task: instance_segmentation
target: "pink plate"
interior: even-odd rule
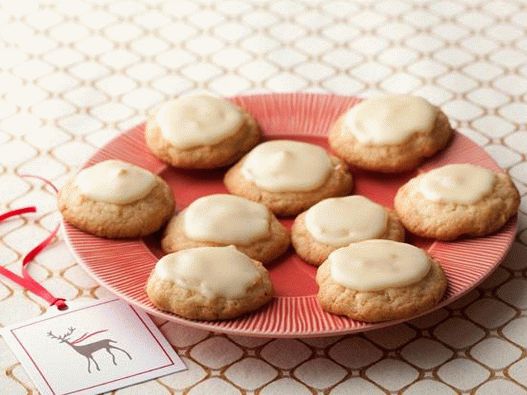
[[[79,262],[103,285],[128,302],[156,316],[186,325],[213,331],[252,336],[287,337],[325,336],[357,332],[393,325],[399,321],[370,324],[326,313],[319,307],[316,298],[315,268],[305,263],[291,251],[268,267],[277,294],[274,300],[265,307],[254,313],[238,319],[219,322],[192,321],[157,310],[148,299],[144,289],[148,276],[160,255],[159,234],[142,240],[107,240],[84,233],[65,222],[64,226],[66,237]],[[284,138],[305,141],[327,148],[326,135],[329,126],[336,117],[359,100],[354,98],[330,95],[304,94],[271,94],[236,97],[232,100],[248,110],[261,125],[266,139]],[[446,243],[422,239],[409,235],[408,241],[424,248],[440,262],[449,280],[449,285],[445,298],[435,309],[452,302],[469,291],[482,281],[497,267],[513,241],[516,227],[516,217],[497,233],[487,237]],[[224,170],[208,171],[192,171],[170,168],[153,156],[145,146],[143,135],[144,127],[140,125],[111,141],[87,162],[86,166],[106,159],[117,158],[136,164],[160,175],[171,185],[176,201],[177,210],[181,210],[198,197],[213,193],[226,192],[222,182]],[[424,171],[447,163],[468,162],[499,170],[495,162],[478,146],[462,135],[457,134],[447,149],[421,166],[417,171]],[[392,199],[398,187],[416,174],[415,172],[398,175],[383,175],[354,171],[356,193],[365,195],[382,204],[392,207]],[[283,220],[289,226],[292,220]]]

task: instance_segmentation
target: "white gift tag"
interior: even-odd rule
[[[186,369],[184,364],[148,316],[119,299],[97,300],[95,302],[76,306],[68,301],[69,310],[60,312],[55,309],[39,317],[3,329],[2,335],[42,394],[94,394],[112,390]]]

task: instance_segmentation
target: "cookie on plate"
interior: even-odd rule
[[[446,146],[453,134],[453,131],[446,115],[422,97],[403,95],[393,95],[367,99],[357,104],[337,119],[330,129],[329,136],[330,146],[337,155],[348,163],[358,168],[374,171],[389,173],[400,172],[410,170],[418,166],[423,159],[431,156]]]
[[[462,237],[472,237],[483,236],[494,232],[501,228],[511,217],[517,213],[520,201],[519,193],[508,175],[504,173],[496,173],[488,169],[470,164],[451,164],[431,170],[410,180],[399,189],[395,197],[394,206],[404,226],[411,232],[419,236],[444,240],[452,240]]]
[[[362,196],[355,196],[326,199],[316,204],[301,214],[296,218],[292,227],[292,243],[298,255],[307,262],[313,265],[318,266],[335,250],[355,242],[371,239],[388,239],[398,241],[404,241],[404,229],[400,222],[396,213]]]
[[[319,286],[318,301],[324,310],[333,314],[344,315],[354,319],[369,322],[374,322],[412,317],[430,309],[442,299],[447,286],[447,280],[440,265],[423,250],[412,245],[389,240],[366,240],[338,249],[331,253],[328,258],[317,270],[316,281]]]
[[[209,320],[220,320],[234,318],[249,312],[256,310],[271,300],[273,296],[273,288],[267,271],[260,262],[251,259],[233,246],[226,247],[202,247],[183,250],[165,256],[158,261],[147,282],[146,289],[148,296],[154,305],[161,309],[190,319]]]
[[[325,150],[316,145],[290,140],[274,140],[260,144],[251,151],[227,172],[224,179],[225,184],[229,192],[262,203],[271,209],[275,214],[285,216],[298,214],[324,198],[347,195],[351,192],[353,185],[352,176],[344,162],[337,158],[329,155]]]
[[[161,105],[153,115],[149,117],[146,125],[145,134],[146,143],[151,152],[161,160],[175,167],[194,169],[206,169],[222,167],[232,164],[259,142],[261,135],[260,130],[255,120],[249,113],[226,99],[210,96],[202,95],[198,96],[182,96]]]
[[[129,238],[145,236],[158,230],[172,215],[174,208],[174,202],[171,190],[164,180],[152,173],[140,167],[118,160],[105,160],[82,170],[71,180],[67,182],[58,194],[58,206],[65,220],[81,230],[101,237],[112,238]]]
[[[269,262],[281,255],[286,251],[289,245],[289,232],[276,218],[265,205],[237,196],[225,194],[214,194],[197,199],[185,209],[172,218],[167,227],[162,242],[162,248],[167,253],[196,247],[233,245],[253,259],[265,263]]]

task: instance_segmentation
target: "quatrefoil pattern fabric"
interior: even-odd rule
[[[17,175],[36,172],[61,186],[85,159],[116,135],[144,120],[149,109],[166,99],[182,93],[206,91],[221,95],[261,92],[306,91],[368,96],[383,92],[418,94],[441,106],[458,130],[483,146],[514,179],[522,195],[518,237],[507,259],[489,279],[463,299],[430,315],[389,329],[335,338],[278,340],[234,337],[200,331],[157,320],[157,324],[188,365],[188,371],[117,391],[121,393],[258,394],[362,393],[445,394],[468,392],[479,394],[520,393],[527,391],[527,129],[527,3],[520,1],[414,1],[406,0],[198,1],[17,0],[0,2],[0,208],[4,210],[36,203],[40,214],[0,224],[0,264],[16,269],[22,255],[59,221],[53,194],[38,184]],[[80,268],[61,239],[38,257],[30,272],[56,294],[72,299],[91,299],[109,295]],[[0,327],[44,313],[43,302],[0,278]],[[9,394],[25,393],[35,388],[0,338],[0,389]]]

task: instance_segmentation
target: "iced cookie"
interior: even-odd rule
[[[251,259],[233,246],[227,247],[206,247],[194,248],[180,251],[165,256],[158,261],[147,282],[146,291],[152,303],[161,309],[190,319],[211,320],[218,320],[234,318],[257,309],[271,300],[273,296],[273,288],[267,271],[260,262]]]
[[[81,171],[63,187],[58,196],[58,206],[65,220],[81,230],[101,237],[114,238],[128,238],[145,236],[156,231],[171,217],[174,207],[174,202],[171,190],[164,180],[143,168],[118,160],[107,160],[98,163]]]
[[[446,289],[447,281],[440,265],[423,250],[408,244],[387,240],[366,240],[338,249],[331,253],[326,261],[318,268],[316,279],[319,286],[318,299],[323,309],[328,312],[367,322],[374,322],[400,319],[414,316],[429,310],[441,300]]]
[[[519,193],[508,175],[504,173],[496,173],[485,168],[470,164],[453,164],[437,168],[414,178],[409,181],[399,189],[395,197],[394,206],[404,226],[411,232],[420,236],[444,240],[452,240],[465,236],[483,236],[494,232],[502,227],[517,212],[520,200]]]
[[[222,167],[231,164],[237,160],[260,141],[260,130],[254,118],[248,113],[228,100],[211,96],[182,96],[164,103],[158,109],[148,120],[145,132],[145,137],[147,145],[153,154],[163,161],[175,167],[197,169],[205,169]]]
[[[355,242],[371,239],[389,239],[397,241],[404,241],[404,230],[395,213],[376,203],[362,196],[349,196],[347,197],[326,199],[314,205],[296,218],[292,228],[292,243],[298,255],[308,263],[318,266],[335,250]]]
[[[225,194],[217,194],[203,197],[196,200],[172,219],[167,226],[162,243],[163,250],[168,253],[196,247],[233,245],[253,259],[264,263],[268,263],[285,252],[289,245],[289,232],[276,218],[266,206],[237,196]]]
[[[328,154],[325,150],[318,146],[302,142],[287,140],[274,140],[260,144],[251,151],[227,172],[224,179],[225,184],[229,192],[262,203],[271,209],[276,215],[295,215],[325,198],[345,195],[351,192],[353,184],[351,175],[345,163],[339,159]]]
[[[330,146],[337,155],[351,165],[368,170],[390,173],[406,171],[415,168],[423,159],[431,156],[445,147],[454,133],[445,114],[422,97],[403,95],[383,96],[365,100],[354,106],[336,120],[330,129],[329,136]]]

